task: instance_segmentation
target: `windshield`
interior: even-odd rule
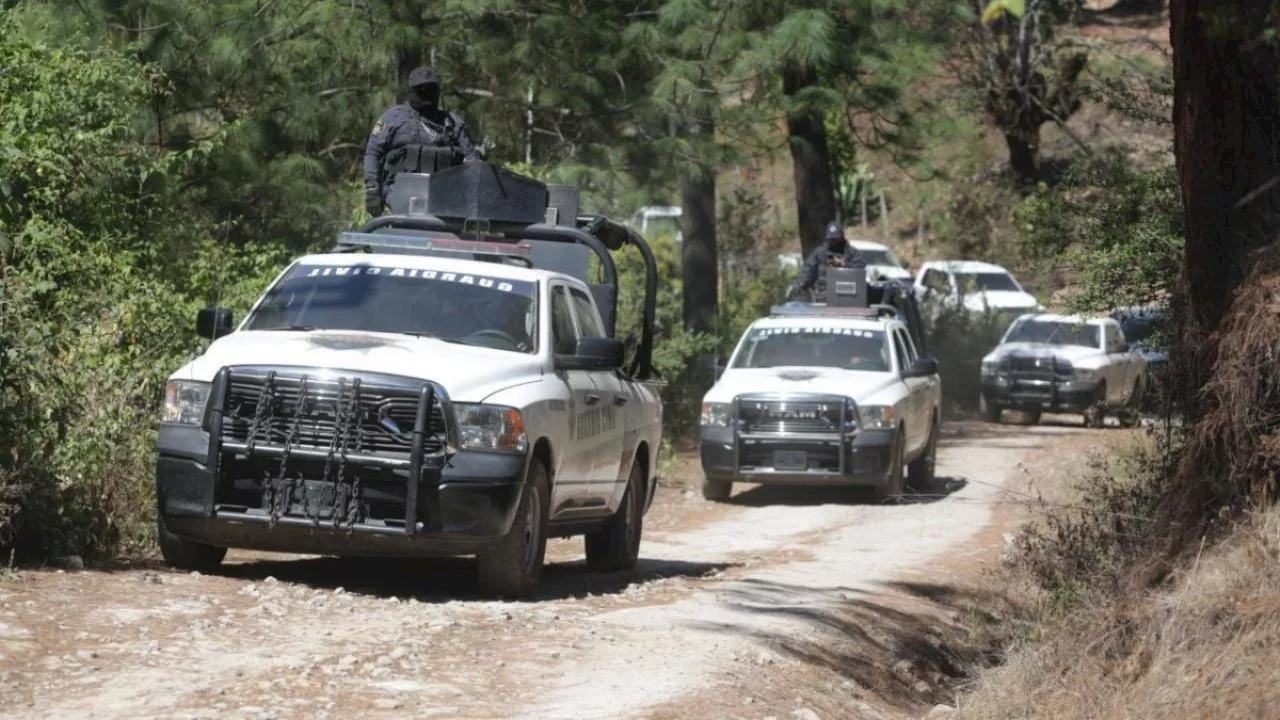
[[[967,293],[983,291],[1010,291],[1017,292],[1022,291],[1012,276],[1007,273],[993,272],[983,272],[979,273],[957,273],[955,277],[960,290]]]
[[[244,326],[249,330],[350,330],[408,334],[434,337],[448,341],[527,353],[535,350],[536,286],[534,282],[476,275],[361,263],[348,266],[297,265],[269,291]]]
[[[645,233],[653,237],[664,234],[677,235],[681,229],[680,217],[664,216],[650,216],[645,220],[646,228]]]
[[[884,265],[898,267],[902,267],[901,263],[889,250],[873,249],[857,249],[860,255],[868,265]]]
[[[883,331],[844,328],[802,327],[753,329],[744,339],[733,365],[734,368],[765,368],[786,366],[827,367],[888,373],[890,369],[889,351]]]
[[[1096,349],[1100,348],[1100,326],[1057,321],[1025,320],[1017,323],[1013,326],[1004,341],[1006,343],[1022,342],[1063,346],[1082,346]]]

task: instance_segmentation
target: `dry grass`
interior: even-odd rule
[[[1280,697],[1280,527],[1280,512],[1274,510],[1244,520],[1225,541],[1192,557],[1163,591],[1133,592],[1097,599],[1051,624],[1045,640],[1014,649],[1003,666],[980,675],[974,692],[959,706],[964,718],[1179,718],[1183,717],[1234,718],[1274,716]]]

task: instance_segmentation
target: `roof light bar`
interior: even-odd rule
[[[792,302],[780,305],[776,305],[771,308],[771,317],[849,317],[872,318],[886,316],[895,317],[899,314],[896,309],[890,306],[882,305],[860,306],[829,306],[825,304],[815,303]]]
[[[337,244],[341,247],[362,246],[371,248],[386,248],[406,250],[435,251],[514,257],[530,258],[532,254],[532,246],[528,241],[516,242],[498,242],[374,233],[341,232]]]

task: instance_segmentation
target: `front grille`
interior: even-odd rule
[[[845,402],[841,398],[810,400],[773,399],[760,399],[740,398],[737,405],[737,419],[739,431],[745,434],[759,433],[780,434],[840,434],[847,419]]]
[[[1051,382],[1064,382],[1070,380],[1072,375],[1072,369],[1069,364],[1049,356],[1022,356],[1016,355],[1008,358],[1008,370],[1012,380],[1029,380]]]
[[[292,447],[329,450],[339,430],[338,378],[307,378],[305,399],[299,415],[299,393],[302,383],[303,371],[278,371],[273,378],[270,405],[259,419],[253,440],[255,444],[284,445],[293,432]],[[348,451],[361,455],[407,458],[411,452],[416,415],[421,385],[414,387],[412,382],[397,387],[357,376],[343,378],[343,405],[350,402],[353,380],[360,377],[359,403],[352,411],[358,415],[358,422],[351,422],[348,433]],[[268,372],[237,372],[232,370],[223,409],[223,440],[247,444],[268,381]],[[432,404],[424,446],[426,454],[439,453],[445,449],[447,433],[445,411],[439,401]]]

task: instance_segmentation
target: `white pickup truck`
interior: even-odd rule
[[[1026,412],[1032,423],[1038,422],[1042,412],[1082,413],[1087,426],[1101,427],[1107,411],[1114,411],[1123,425],[1136,423],[1144,391],[1148,384],[1146,362],[1141,353],[1130,349],[1118,322],[1111,317],[1091,318],[1046,314],[1027,314],[1016,319],[1006,332],[998,346],[982,360],[980,382],[982,412],[989,422],[999,422],[1005,409]]]
[[[915,489],[923,490],[933,481],[940,424],[941,384],[933,357],[920,357],[904,322],[871,308],[845,308],[796,303],[776,308],[773,316],[756,321],[746,330],[719,379],[703,399],[700,438],[704,498],[727,500],[735,482],[771,484],[864,486],[872,488],[880,500],[902,495],[906,481]]]
[[[626,570],[637,562],[644,514],[655,491],[663,408],[649,363],[651,313],[646,313],[645,340],[628,366],[623,342],[611,338],[615,307],[599,307],[597,297],[616,297],[616,269],[599,235],[644,244],[637,236],[601,218],[570,218],[560,223],[495,222],[487,229],[494,241],[462,240],[464,221],[427,214],[378,217],[359,232],[341,234],[334,252],[302,256],[280,274],[233,332],[229,310],[208,307],[199,314],[198,331],[214,341],[205,353],[172,374],[166,388],[158,442],[157,477],[160,546],[169,565],[207,571],[219,565],[229,547],[346,556],[475,555],[482,588],[503,596],[528,596],[538,588],[547,537],[585,535],[588,565],[598,570]],[[538,242],[582,245],[596,252],[614,286],[594,286],[567,274],[532,266]]]

